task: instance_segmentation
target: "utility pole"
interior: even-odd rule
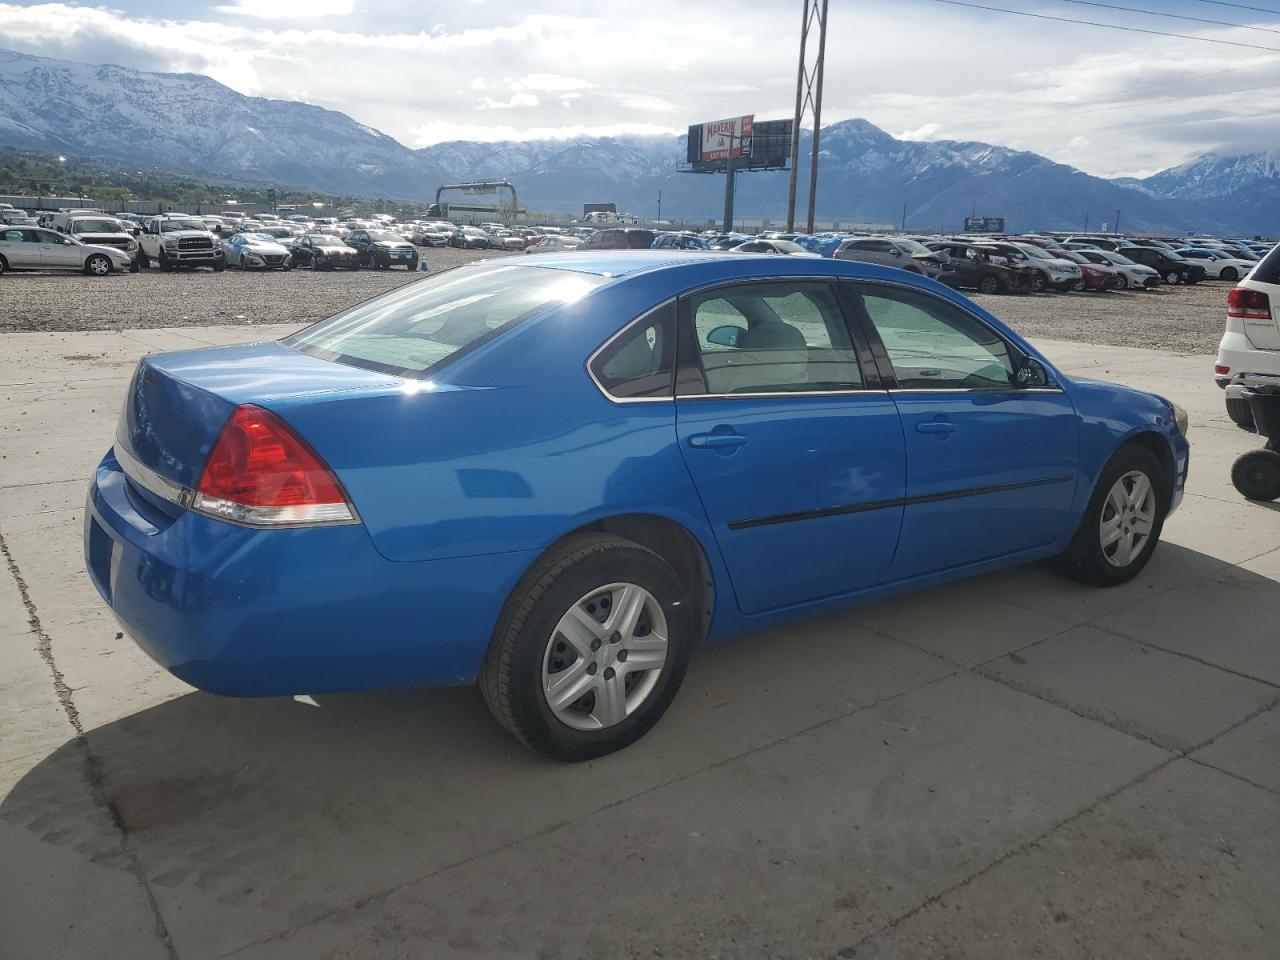
[[[659,189],[657,197],[657,220],[661,222],[662,191]]]
[[[1115,220],[1113,227],[1113,234],[1118,236],[1119,230],[1120,216],[1121,212],[1118,208],[1116,211]]]
[[[812,108],[813,120],[807,217],[807,232],[813,233],[816,200],[821,120],[821,108],[828,9],[828,0],[803,0],[802,17],[795,109],[793,120],[791,151],[791,166],[788,195],[787,232],[794,232],[797,191],[799,138],[801,125],[807,106]],[[812,70],[806,64],[809,35],[816,26],[818,33],[817,55]]]
[[[1084,227],[1082,232],[1087,234],[1088,230],[1089,218],[1089,212],[1086,208],[1084,220]]]
[[[726,152],[725,181],[724,216],[723,228],[726,233],[733,231],[734,182],[733,140],[738,138],[728,135],[729,146]]]
[[[901,225],[901,229],[905,234],[905,227],[907,212],[907,200],[904,199],[903,205],[903,209]]]

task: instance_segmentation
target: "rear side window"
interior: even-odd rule
[[[1280,284],[1280,245],[1276,245],[1266,254],[1254,269],[1250,276],[1250,280],[1271,284]]]
[[[423,377],[436,368],[523,321],[555,307],[576,301],[606,281],[603,277],[554,269],[513,266],[493,267],[459,268],[432,278],[418,281],[366,302],[283,340],[285,346],[328,360],[400,376]]]
[[[659,307],[626,329],[624,333],[601,350],[590,364],[592,373],[604,392],[617,399],[666,398],[672,397],[675,359],[675,334],[676,308],[674,302]]]

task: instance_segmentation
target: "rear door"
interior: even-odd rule
[[[9,228],[0,233],[0,252],[5,258],[11,268],[22,269],[35,269],[41,265],[40,246],[36,241],[35,231],[28,228]]]
[[[1071,401],[1057,385],[1018,386],[1017,370],[1027,364],[1017,349],[977,316],[933,294],[905,284],[849,282],[875,349],[890,367],[890,391],[901,417],[907,460],[904,513],[898,550],[888,579],[901,580],[1044,547],[1068,532],[1078,472],[1078,419]]]
[[[892,561],[900,525],[905,474],[903,438],[897,410],[880,383],[865,340],[852,331],[834,282],[793,279],[731,283],[681,298],[676,420],[681,449],[717,538],[741,611],[755,613],[866,588],[879,581]]]

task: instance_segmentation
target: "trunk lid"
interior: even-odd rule
[[[269,408],[296,399],[356,391],[382,391],[398,389],[404,383],[399,378],[334,363],[299,353],[272,341],[232,347],[222,347],[143,357],[130,385],[117,430],[116,446],[138,463],[167,480],[186,487],[196,486],[210,451],[231,412],[240,404],[251,403]]]

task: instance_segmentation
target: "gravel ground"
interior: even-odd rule
[[[242,272],[231,268],[220,274],[205,269],[169,274],[154,268],[134,274],[113,274],[103,279],[70,273],[8,273],[0,278],[0,333],[23,331],[78,331],[216,324],[311,322],[427,274],[400,269],[320,272],[300,268],[287,273]],[[493,251],[466,251],[450,248],[419,248],[433,273],[485,258],[509,255]]]
[[[170,275],[153,269],[139,274],[95,278],[74,274],[11,273],[0,279],[0,332],[94,330],[216,324],[312,322],[422,275],[401,270],[317,273],[306,270],[267,274],[199,271]],[[1215,353],[1224,323],[1227,283],[1208,281],[1192,287],[1163,287],[1151,292],[1132,292],[975,296],[975,300],[1025,335],[1187,353]],[[435,248],[421,251],[435,272],[503,253]]]

